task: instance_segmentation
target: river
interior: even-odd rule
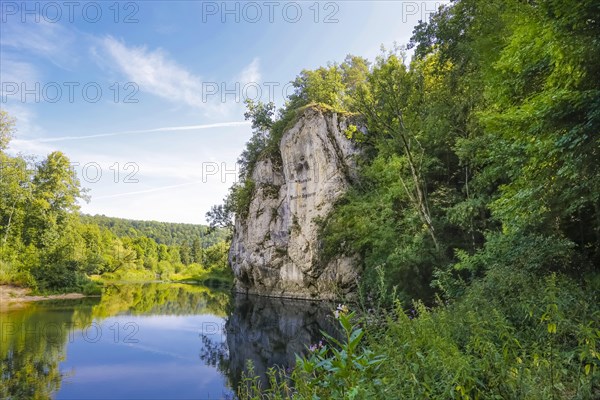
[[[294,355],[322,338],[321,331],[334,332],[334,322],[330,314],[331,306],[317,303],[231,294],[228,290],[192,285],[160,283],[143,284],[107,284],[101,297],[32,303],[0,313],[0,398],[17,399],[233,399],[248,359],[252,361],[257,375],[263,380],[268,368],[276,365],[286,368],[294,364]]]

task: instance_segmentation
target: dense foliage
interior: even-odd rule
[[[81,220],[86,223],[90,223],[107,228],[114,234],[119,237],[147,237],[153,240],[158,244],[164,244],[170,246],[176,245],[180,246],[187,245],[192,246],[197,239],[202,247],[207,247],[226,239],[229,232],[224,229],[216,229],[212,230],[203,225],[182,223],[174,223],[154,221],[142,221],[111,217],[100,215],[81,215]]]
[[[369,134],[348,133],[361,149],[359,179],[326,221],[320,221],[323,260],[345,253],[359,256],[364,271],[360,289],[369,310],[375,300],[388,308],[375,319],[366,316],[366,347],[385,357],[385,365],[369,380],[346,379],[345,398],[600,398],[600,356],[597,345],[600,335],[600,146],[600,4],[595,1],[544,0],[533,2],[510,0],[461,0],[442,7],[430,20],[417,26],[410,44],[416,54],[408,67],[402,50],[385,51],[370,65],[353,73],[352,86],[344,78],[344,63],[301,74],[286,110],[315,101],[360,115]],[[338,391],[340,382],[324,387],[339,370],[323,370],[323,361],[315,371],[301,376],[302,362],[289,377],[294,384],[265,394],[270,398],[327,398]],[[247,398],[257,396],[257,392],[244,392]]]
[[[1,143],[0,154],[0,284],[13,284],[31,287],[41,292],[78,290],[95,291],[95,286],[89,280],[90,275],[99,275],[105,278],[135,280],[176,279],[204,279],[210,276],[223,280],[229,279],[230,273],[227,266],[228,234],[225,230],[211,230],[201,225],[173,224],[125,220],[100,216],[80,216],[77,201],[85,198],[85,193],[71,167],[69,159],[62,152],[53,152],[41,161],[7,154],[5,150],[14,131],[14,121],[2,110],[0,122]]]

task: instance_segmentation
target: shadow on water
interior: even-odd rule
[[[322,339],[321,331],[334,333],[336,324],[331,315],[332,305],[303,301],[240,295],[232,295],[227,291],[203,286],[153,283],[107,285],[101,298],[41,302],[0,313],[0,398],[12,399],[81,398],[91,397],[120,398],[231,398],[240,381],[248,359],[254,364],[255,372],[264,382],[267,369],[276,365],[286,368],[294,364],[296,354],[303,354],[308,346]],[[134,343],[124,343],[122,334],[117,342],[113,337],[115,326],[125,327],[133,321],[139,329]],[[98,329],[104,333],[103,338],[90,340]],[[123,373],[109,373],[112,369]]]

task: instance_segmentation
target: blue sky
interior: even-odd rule
[[[301,71],[344,59],[348,53],[374,59],[381,47],[407,43],[414,26],[443,2],[429,1],[295,1],[219,2],[187,1],[12,1],[0,0],[0,107],[16,117],[18,131],[9,151],[42,157],[55,149],[67,153],[92,199],[81,205],[83,212],[128,218],[178,222],[205,223],[204,215],[211,205],[220,202],[235,179],[235,161],[252,133],[243,117],[245,96],[269,100],[282,104],[285,85]]]

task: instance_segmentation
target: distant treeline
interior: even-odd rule
[[[5,111],[0,111],[0,284],[12,284],[30,287],[41,292],[56,291],[97,291],[96,286],[89,280],[92,275],[121,280],[190,279],[201,280],[210,278],[228,280],[227,253],[227,230],[217,230],[198,225],[135,221],[107,217],[80,215],[77,199],[86,199],[86,191],[81,186],[67,156],[56,150],[40,161],[23,155],[12,156],[4,152],[14,133],[14,120]]]
[[[137,237],[144,236],[154,240],[157,244],[174,245],[187,245],[192,246],[197,238],[203,247],[208,247],[227,238],[228,231],[224,229],[211,229],[204,225],[180,223],[173,223],[153,221],[144,221],[110,217],[103,215],[92,215],[82,214],[81,217],[82,222],[95,224],[106,228],[119,237]]]

